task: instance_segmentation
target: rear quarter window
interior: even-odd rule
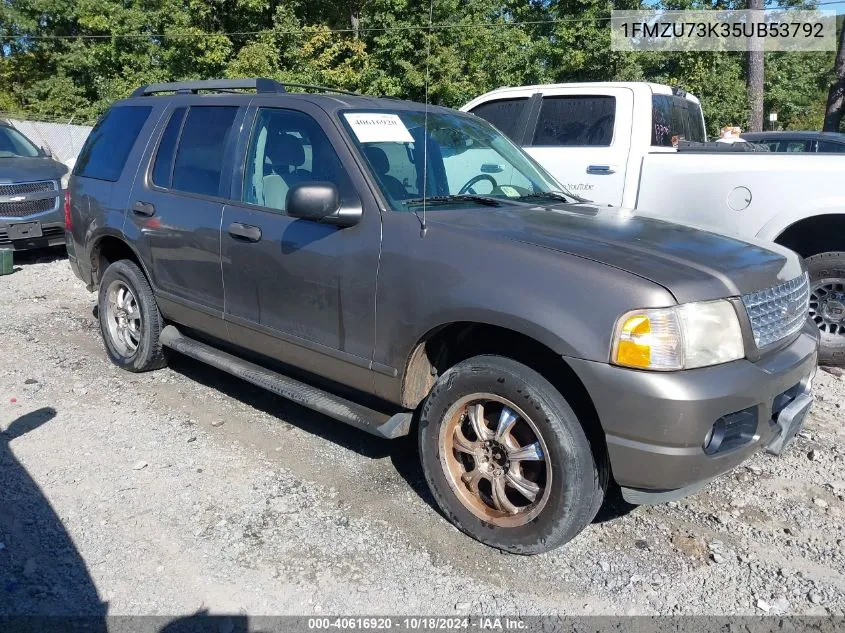
[[[613,96],[601,95],[555,96],[544,97],[533,139],[533,146],[611,146],[615,120],[616,100]]]
[[[151,106],[123,106],[110,109],[99,121],[90,133],[74,167],[74,175],[83,177],[114,182],[119,180],[129,154],[152,110]]]
[[[486,120],[513,141],[519,144],[522,140],[520,130],[523,129],[522,122],[528,103],[528,98],[520,98],[516,99],[503,99],[486,102],[474,108],[471,113]]]

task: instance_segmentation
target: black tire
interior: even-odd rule
[[[845,310],[845,251],[835,251],[814,255],[804,260],[809,272],[811,291],[818,287],[823,280],[834,280],[833,287],[838,296],[837,307]],[[845,366],[845,315],[838,325],[830,319],[825,319],[820,312],[814,312],[820,306],[815,307],[811,299],[811,315],[820,328],[819,364],[828,365]]]
[[[424,403],[420,414],[419,443],[423,469],[432,494],[446,517],[463,532],[485,544],[508,552],[526,555],[542,553],[560,546],[572,539],[590,523],[600,509],[609,476],[604,460],[596,460],[584,429],[564,397],[539,373],[516,361],[501,356],[475,356],[449,369],[438,379]],[[551,484],[542,488],[545,501],[533,518],[527,512],[525,524],[509,526],[497,525],[479,516],[457,495],[455,477],[450,475],[445,455],[441,455],[443,440],[440,429],[444,425],[460,425],[454,412],[468,398],[480,393],[491,394],[505,399],[518,406],[531,420],[532,428],[539,432],[549,458],[544,468],[551,468]]]
[[[100,328],[107,354],[112,362],[123,369],[133,372],[142,372],[161,368],[167,365],[160,339],[160,334],[164,324],[149,283],[141,269],[132,260],[120,260],[108,266],[99,283],[98,312]],[[125,343],[115,336],[109,326],[109,294],[113,288],[120,288],[122,285],[129,289],[134,297],[140,316],[140,324],[137,348],[130,352],[126,349]]]

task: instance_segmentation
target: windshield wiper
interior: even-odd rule
[[[568,203],[575,201],[584,201],[584,200],[572,194],[564,194],[560,192],[552,191],[547,192],[541,192],[521,195],[515,199],[523,200],[527,199],[548,198]]]
[[[453,202],[475,202],[487,206],[499,206],[506,201],[486,196],[471,194],[454,194],[448,195],[431,196],[424,198],[416,198],[401,201],[406,205],[411,206],[426,204],[447,204]]]

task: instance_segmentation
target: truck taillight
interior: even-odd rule
[[[72,230],[71,208],[71,204],[70,191],[65,189],[64,196],[64,216],[65,226],[66,230]]]

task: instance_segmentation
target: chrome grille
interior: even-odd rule
[[[809,300],[809,283],[807,273],[785,283],[763,290],[743,295],[742,300],[749,318],[756,346],[762,348],[777,342],[799,331],[808,318]]]
[[[57,206],[57,198],[45,198],[47,199],[20,201],[22,202],[0,202],[0,217],[10,218],[9,217],[19,218],[39,213],[54,210]]]
[[[52,191],[57,191],[57,186],[55,181],[38,181],[36,182],[31,182],[11,184],[0,184],[0,196],[13,196],[22,194]]]

